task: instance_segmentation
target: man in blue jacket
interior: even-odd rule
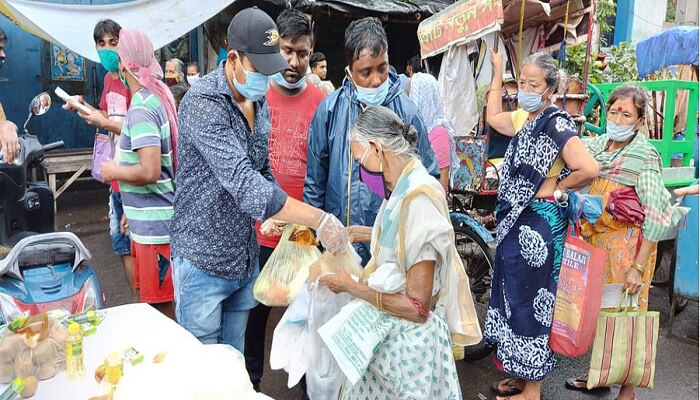
[[[419,134],[418,152],[424,165],[434,177],[440,175],[425,127],[419,116],[418,110],[401,89],[399,77],[389,72],[388,47],[386,35],[380,21],[373,16],[351,22],[345,33],[346,78],[342,86],[322,102],[316,112],[309,131],[307,171],[302,199],[307,203],[333,214],[348,226],[372,227],[383,199],[375,195],[360,181],[358,164],[352,159],[347,134],[364,108],[381,105],[393,110],[399,117],[415,126]],[[365,264],[370,259],[369,244],[369,230],[361,228],[354,233],[350,230],[351,237],[355,243],[355,247]]]

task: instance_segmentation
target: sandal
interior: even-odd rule
[[[510,397],[521,393],[522,389],[519,388],[512,383],[518,382],[518,379],[508,378],[501,381],[494,382],[491,387],[492,389],[497,395],[502,397],[507,396],[506,399]],[[498,388],[504,386],[508,388],[507,390],[502,390]]]

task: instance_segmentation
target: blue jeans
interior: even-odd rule
[[[119,256],[127,256],[131,254],[131,242],[129,236],[122,234],[120,230],[120,224],[123,213],[123,205],[120,192],[114,192],[110,190],[109,207],[109,215],[110,235],[112,244],[112,248],[115,254]]]
[[[253,298],[253,287],[260,270],[257,267],[251,277],[238,280],[227,279],[206,273],[184,258],[177,257],[173,258],[173,280],[175,299],[175,312],[178,323],[205,344],[223,343],[231,346],[244,353],[244,340],[249,311],[257,305],[257,301]]]

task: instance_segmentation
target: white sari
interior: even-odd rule
[[[374,355],[362,378],[353,386],[346,387],[343,399],[387,398],[436,399],[458,399],[462,397],[452,351],[452,344],[471,345],[481,341],[481,333],[469,288],[469,283],[455,246],[454,234],[444,194],[439,182],[432,177],[418,160],[413,160],[404,170],[390,199],[382,204],[373,228],[372,239],[372,257],[365,271],[365,279],[372,287],[381,291],[382,282],[373,282],[372,276],[397,276],[386,269],[394,269],[400,272],[405,284],[405,273],[419,261],[433,260],[437,263],[435,284],[440,286],[433,299],[433,306],[426,323],[416,323],[381,312],[380,325],[389,332]]]

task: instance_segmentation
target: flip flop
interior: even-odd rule
[[[584,392],[592,392],[609,390],[609,387],[597,387],[589,390],[587,387],[587,383],[588,375],[582,375],[575,378],[568,378],[565,383],[566,388],[570,390],[574,390]]]
[[[521,389],[512,384],[518,380],[513,378],[508,378],[501,381],[494,382],[491,387],[494,392],[499,396],[504,397],[502,396],[507,396],[506,399],[510,399],[510,396],[516,395],[521,393],[523,389]],[[499,389],[499,386],[506,386],[511,390],[504,391]]]

